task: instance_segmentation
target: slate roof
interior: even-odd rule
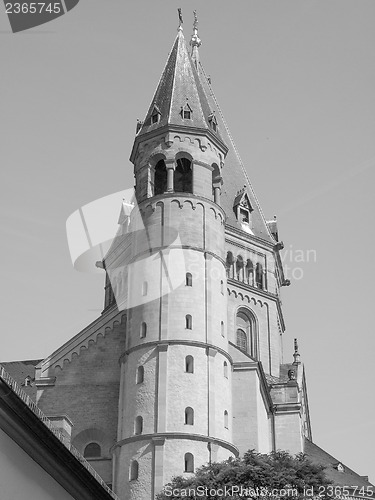
[[[305,438],[304,447],[304,452],[312,463],[324,465],[326,468],[325,472],[327,477],[337,486],[355,486],[362,487],[373,486],[366,478],[356,473],[340,461],[328,453],[311,441]],[[340,462],[344,467],[344,472],[340,472],[336,467]],[[374,487],[373,490],[375,492]]]
[[[142,126],[138,134],[138,137],[146,133],[171,124],[181,126],[192,126],[201,129],[209,130],[220,139],[220,134],[212,129],[209,123],[209,118],[212,114],[214,110],[209,104],[200,80],[194,63],[189,53],[183,34],[182,30],[179,30],[157,88]],[[192,111],[192,116],[191,120],[183,119],[181,110],[187,103]],[[160,113],[160,119],[158,123],[151,124],[151,116],[155,106]]]
[[[253,209],[251,213],[252,229],[254,235],[275,245],[275,240],[272,236],[267,225],[259,203],[231,135],[213,91],[202,65],[200,63],[200,77],[209,102],[212,107],[215,106],[217,110],[216,116],[221,136],[224,142],[229,149],[224,164],[222,171],[223,183],[221,197],[221,204],[226,213],[227,217],[226,224],[240,230],[242,225],[237,220],[233,207],[239,191],[245,187],[245,191],[249,198],[250,203]],[[239,100],[237,105],[240,106]]]
[[[237,219],[234,209],[234,202],[239,191],[245,188],[248,197],[253,210],[251,214],[252,230],[254,235],[274,245],[275,240],[271,234],[247,174],[236,149],[230,133],[202,65],[198,62],[198,71],[191,57],[181,29],[179,30],[145,119],[138,133],[137,139],[143,135],[168,125],[181,126],[182,128],[187,125],[188,120],[183,120],[181,113],[181,107],[188,103],[192,110],[192,120],[189,120],[190,125],[201,130],[209,130],[229,148],[222,171],[223,184],[221,198],[221,204],[227,216],[226,224],[242,231],[245,238],[250,236],[244,232],[240,223]],[[214,112],[219,127],[215,133],[209,124],[209,116]],[[161,113],[159,122],[151,124],[151,116],[155,105]],[[240,107],[240,101],[236,104]]]

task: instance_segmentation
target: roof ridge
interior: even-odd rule
[[[174,48],[177,40],[180,37],[180,31],[183,38],[183,33],[179,30],[174,40],[170,50],[167,56],[167,58],[165,64],[161,73],[155,89],[153,93],[152,92],[152,97],[149,106],[148,106],[144,120],[145,121],[148,115],[155,98],[156,94],[161,82],[163,77],[164,77],[165,71]],[[171,105],[172,99],[169,104],[169,108]],[[142,127],[138,130],[141,131]],[[174,75],[175,77],[175,72]]]
[[[215,94],[213,90],[209,79],[207,76],[203,66],[201,62],[199,62],[202,72],[206,80],[211,93],[213,99],[217,108],[225,128],[232,147],[235,154],[241,167],[243,173],[247,181],[253,197],[257,205],[257,207],[266,227],[268,232],[268,236],[272,239],[274,239],[267,225],[265,216],[262,209],[259,201],[255,193],[255,191],[250,180],[240,155],[235,143],[224,116]]]

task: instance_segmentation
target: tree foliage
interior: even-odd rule
[[[324,466],[312,464],[304,454],[293,456],[287,452],[279,451],[268,454],[260,454],[251,449],[241,458],[231,458],[223,462],[212,463],[201,467],[193,474],[175,477],[165,486],[163,491],[157,496],[157,500],[171,500],[183,498],[189,499],[218,500],[221,496],[233,499],[260,498],[272,497],[292,500],[296,498],[310,497],[322,487],[327,486],[332,483],[325,477]]]

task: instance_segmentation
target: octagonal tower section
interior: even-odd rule
[[[222,460],[238,454],[232,438],[231,358],[228,353],[226,314],[227,308],[224,225],[226,215],[220,205],[221,171],[226,151],[225,146],[203,131],[173,130],[169,128],[145,138],[136,145],[132,158],[135,168],[137,208],[130,214],[131,250],[127,267],[128,298],[126,350],[121,357],[121,390],[118,441],[114,448],[115,464],[114,489],[121,498],[151,499],[173,476],[192,473],[198,467],[211,461]]]

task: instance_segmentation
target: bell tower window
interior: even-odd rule
[[[167,171],[166,167],[165,162],[164,160],[159,160],[156,165],[155,167],[154,190],[154,195],[156,195],[163,194],[167,189]]]
[[[179,158],[176,163],[176,168],[174,176],[174,192],[183,192],[192,193],[192,165],[191,161],[187,158]]]

